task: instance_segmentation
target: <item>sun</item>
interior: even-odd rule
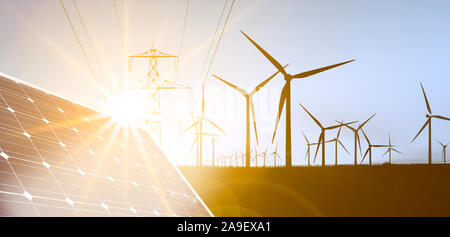
[[[138,126],[142,125],[145,121],[147,112],[147,94],[141,90],[125,89],[120,89],[116,94],[111,100],[109,104],[109,112],[114,121],[121,125],[132,126]]]

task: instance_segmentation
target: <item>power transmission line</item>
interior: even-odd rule
[[[191,0],[187,0],[186,10],[185,14],[183,27],[181,39],[179,48],[178,53],[179,58],[180,56],[182,51],[183,41],[184,43],[184,38],[186,27],[187,20],[188,16],[190,1]]]
[[[113,3],[115,12],[115,16],[119,30],[121,39],[122,41],[122,45],[124,44],[123,31],[120,23],[120,19],[118,9],[116,0],[113,0]]]
[[[78,16],[81,23],[83,29],[88,40],[88,42],[93,53],[96,61],[99,67],[101,73],[104,80],[106,80],[106,77],[101,63],[99,59],[93,44],[90,38],[85,24],[82,17],[81,16],[80,12],[76,3],[76,0],[72,0],[73,4]]]
[[[226,0],[223,7],[221,14],[221,15],[217,24],[215,32],[212,39],[211,44],[209,48],[205,59],[202,65],[202,67],[200,73],[200,77],[202,76],[203,72],[210,54],[212,48],[214,44],[216,36],[220,26],[220,22],[221,22],[224,15],[225,11],[228,1],[229,0]]]
[[[102,88],[90,62],[84,49],[77,33],[71,21],[65,6],[62,0],[59,0],[60,3],[63,9],[69,24],[75,37],[78,44],[81,50],[85,60],[87,63],[90,71],[92,75],[92,77],[97,85],[102,91]],[[106,97],[103,90],[102,93],[102,95],[105,99]]]
[[[183,46],[184,38],[185,34],[186,26],[188,15],[190,3],[190,0],[187,0],[186,10],[185,14],[183,27],[181,39],[179,48],[178,53],[178,58],[181,59],[182,48]],[[177,68],[175,79],[175,81],[178,77],[179,69],[179,65]]]
[[[233,0],[229,11],[223,27],[221,33],[219,37],[218,42],[217,44],[208,68],[207,72],[203,81],[205,81],[209,73],[211,68],[216,54],[218,49],[224,32],[226,28],[227,24],[228,21],[234,4],[235,0]]]

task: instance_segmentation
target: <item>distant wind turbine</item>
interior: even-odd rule
[[[428,164],[432,164],[432,155],[431,128],[431,122],[432,118],[436,118],[450,121],[450,118],[444,117],[445,116],[436,115],[432,114],[430,106],[424,89],[422,83],[420,83],[421,87],[424,97],[426,104],[427,109],[429,113],[427,114],[426,115],[427,120],[426,121],[422,128],[419,131],[412,141],[413,142],[424,129],[428,124],[429,133],[428,142]]]
[[[445,145],[441,142],[437,140],[436,140],[442,147],[443,149],[442,154],[442,158],[445,165],[446,163],[446,149],[449,143],[445,144]]]
[[[199,131],[199,136],[197,140],[198,140],[198,148],[199,162],[198,160],[199,166],[203,166],[203,128],[205,120],[207,122],[219,130],[224,134],[227,135],[227,133],[216,124],[209,119],[205,116],[205,98],[204,94],[205,88],[205,81],[203,81],[202,86],[202,107],[201,116],[197,116],[197,121],[194,121],[194,123],[183,131],[183,133],[189,130],[194,127]],[[199,125],[199,129],[197,127],[197,125]]]
[[[362,159],[360,164],[362,164],[367,154],[369,154],[369,166],[372,166],[372,148],[383,147],[389,147],[389,145],[377,145],[371,144],[370,140],[368,138],[363,129],[361,129],[361,131],[363,134],[368,144],[368,147]]]
[[[280,98],[278,113],[274,131],[272,140],[272,144],[273,144],[278,125],[285,102],[286,102],[286,149],[285,153],[286,161],[286,166],[288,167],[292,166],[291,140],[291,94],[290,83],[292,79],[305,78],[319,73],[327,70],[349,63],[355,60],[352,60],[312,70],[300,73],[293,75],[287,73],[278,61],[277,61],[261,47],[247,35],[242,31],[240,32],[263,54],[284,76],[286,82],[282,90]]]
[[[394,151],[400,154],[404,154],[392,147],[396,147],[395,146],[391,144],[391,138],[389,134],[389,143],[388,147],[386,151],[382,156],[387,155],[385,154],[389,153],[389,164],[391,164],[391,152]]]
[[[278,142],[276,145],[275,151],[270,154],[273,155],[274,168],[275,167],[277,166],[276,160],[277,158],[281,160],[281,158],[277,152]]]
[[[253,122],[257,144],[258,144],[258,139],[256,123],[255,116],[254,105],[252,100],[252,96],[271,80],[271,79],[277,75],[280,71],[278,71],[272,75],[268,78],[259,84],[249,93],[243,89],[213,74],[211,75],[213,76],[242,94],[245,97],[246,101],[246,157],[246,167],[250,167],[250,110],[251,110]],[[287,65],[281,68],[284,70],[284,69]]]
[[[314,146],[318,144],[319,143],[310,143],[303,131],[302,132],[302,133],[307,143],[307,150],[305,156],[305,161],[307,158],[308,162],[308,167],[312,166],[311,165],[310,158],[310,154],[311,146]],[[329,140],[324,143],[328,143],[333,141],[335,140]]]
[[[357,145],[359,145],[359,147],[361,155],[362,155],[362,151],[360,141],[359,134],[358,134],[360,129],[361,130],[366,123],[373,118],[376,114],[375,112],[373,115],[360,125],[356,128],[351,127],[351,126],[346,125],[344,126],[351,130],[352,130],[354,134],[354,165],[357,166]],[[341,123],[338,121],[337,121],[337,122]]]
[[[358,121],[355,121],[347,123],[339,123],[341,124],[325,127],[307,110],[304,106],[299,103],[299,104],[305,111],[314,121],[319,127],[320,127],[321,131],[318,142],[317,141],[317,146],[315,154],[314,161],[315,162],[320,145],[322,145],[322,166],[325,166],[325,134],[326,130],[331,130],[357,122]]]
[[[258,166],[258,155],[257,148],[255,147],[253,148],[255,155],[252,160],[255,160],[255,166]]]
[[[313,144],[309,142],[309,141],[304,132],[302,130],[302,133],[306,141],[307,145],[307,150],[305,155],[305,159],[307,158],[308,162],[308,166],[309,168],[311,164],[310,163],[310,149]]]
[[[347,154],[351,154],[349,152],[344,145],[339,139],[340,134],[342,126],[340,127],[339,127],[337,135],[334,139],[330,140],[335,143],[335,166],[339,165],[338,164],[338,142],[340,146],[345,150]],[[343,123],[343,121],[340,122]]]
[[[258,155],[262,157],[263,157],[263,167],[267,166],[266,165],[266,159],[268,147],[267,146],[264,152],[260,152],[262,153]]]

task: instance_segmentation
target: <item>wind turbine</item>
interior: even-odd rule
[[[391,152],[394,151],[400,154],[404,154],[392,147],[396,147],[395,146],[391,144],[391,138],[389,134],[389,143],[388,147],[386,151],[382,156],[387,155],[385,154],[389,153],[389,164],[391,164]]]
[[[356,128],[350,127],[352,126],[345,125],[345,126],[354,132],[354,165],[357,166],[357,143],[359,146],[361,155],[362,155],[362,151],[360,142],[359,133],[358,135],[359,130],[361,130],[366,123],[376,115],[376,113],[375,113],[364,122]],[[338,121],[337,121],[337,122],[341,123]]]
[[[311,146],[317,145],[317,143],[310,143],[303,131],[302,132],[302,133],[306,141],[307,145],[307,150],[305,156],[305,161],[307,158],[308,162],[308,166],[309,168],[311,164],[310,161],[310,150]],[[332,142],[332,140],[331,140],[324,142],[327,143]]]
[[[247,35],[242,31],[240,32],[263,54],[283,75],[286,82],[282,90],[280,98],[278,114],[276,122],[272,140],[272,144],[273,144],[279,121],[283,110],[284,104],[286,101],[286,149],[285,153],[286,161],[286,167],[292,167],[291,138],[291,94],[290,83],[292,79],[305,78],[319,73],[348,63],[355,60],[352,60],[312,70],[300,73],[293,75],[287,73],[278,61],[277,61],[261,47]]]
[[[308,163],[308,167],[310,167],[310,148],[313,144],[309,142],[309,141],[306,136],[304,132],[302,130],[302,133],[306,141],[307,145],[307,150],[305,156],[305,160],[307,157]]]
[[[255,116],[254,105],[252,100],[252,96],[271,80],[271,79],[277,75],[280,71],[278,71],[272,75],[268,78],[259,84],[249,93],[243,89],[213,74],[211,75],[213,76],[227,85],[231,87],[240,93],[245,97],[246,101],[246,167],[250,167],[250,110],[251,110],[254,128],[257,144],[259,143],[258,140],[257,130]],[[287,65],[281,68],[284,70],[284,69]]]
[[[340,146],[345,150],[347,154],[351,154],[349,152],[343,144],[339,139],[340,134],[342,126],[341,128],[340,126],[336,137],[337,138],[332,139],[331,141],[335,143],[335,166],[339,165],[338,164],[338,142]],[[343,121],[340,122],[343,123]]]
[[[274,167],[275,167],[277,166],[276,161],[277,158],[281,160],[281,158],[277,152],[278,142],[276,145],[275,151],[270,154],[274,156],[273,157]]]
[[[258,148],[254,147],[255,155],[253,159],[255,160],[255,165],[257,168],[258,164],[258,154],[257,149]]]
[[[263,163],[264,161],[263,166],[264,168],[266,165],[266,159],[268,147],[267,146],[264,152],[260,152],[262,153],[258,155],[262,157],[263,157]]]
[[[383,147],[389,147],[389,145],[377,145],[371,144],[370,140],[368,138],[363,129],[361,129],[362,132],[368,144],[368,147],[362,159],[360,164],[362,164],[367,154],[369,154],[369,166],[372,166],[372,148]]]
[[[317,145],[314,161],[315,162],[320,145],[322,145],[322,166],[325,166],[325,134],[326,130],[330,130],[338,128],[357,122],[358,121],[355,121],[347,123],[340,123],[340,124],[327,127],[325,127],[308,111],[304,106],[299,103],[299,104],[315,122],[319,127],[320,127],[321,131]]]
[[[439,141],[437,140],[436,140],[442,147],[443,148],[442,155],[443,161],[445,165],[446,163],[446,149],[449,143],[445,144],[445,145]]]
[[[199,150],[198,148],[199,158],[199,163],[201,167],[203,164],[203,125],[204,121],[208,122],[210,124],[215,127],[219,130],[224,134],[227,135],[225,131],[222,129],[220,127],[205,116],[205,84],[206,80],[205,79],[202,83],[202,107],[201,116],[197,116],[198,120],[194,122],[191,126],[184,130],[183,133],[190,129],[199,125],[199,131],[200,135],[198,140],[199,144]]]
[[[421,87],[424,97],[426,104],[427,109],[429,113],[427,114],[426,115],[427,120],[426,121],[422,128],[419,131],[412,141],[413,142],[423,130],[428,124],[429,133],[428,142],[428,164],[432,164],[432,153],[431,134],[431,120],[432,118],[436,118],[450,121],[450,118],[444,117],[445,116],[436,115],[432,114],[430,106],[424,89],[422,83],[420,83]]]

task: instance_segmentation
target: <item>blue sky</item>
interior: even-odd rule
[[[410,142],[425,121],[426,109],[419,82],[424,84],[433,113],[449,116],[450,56],[450,1],[372,1],[330,0],[308,1],[280,0],[236,0],[232,13],[212,67],[211,72],[249,90],[274,72],[275,68],[238,32],[242,29],[282,64],[290,63],[286,71],[293,74],[355,58],[353,63],[304,79],[292,81],[292,120],[294,164],[304,164],[305,144],[300,132],[302,129],[312,139],[318,139],[319,130],[310,118],[298,107],[299,102],[309,109],[323,124],[331,124],[337,119],[363,121],[376,111],[377,115],[365,127],[373,143],[385,143],[390,132],[394,144],[405,154],[401,156],[394,155],[394,162],[426,162],[426,130],[414,143]],[[90,78],[90,73],[68,24],[58,0],[28,1],[0,0],[0,28],[2,35],[0,42],[0,71],[83,104],[100,109],[104,106],[100,92]],[[126,74],[125,56],[141,52],[151,47],[152,41],[160,50],[178,54],[186,3],[182,0],[154,1],[153,10],[151,1],[118,1],[121,26],[128,25],[123,46],[116,20],[112,1],[103,0],[87,1],[79,0],[78,5],[106,75],[103,85],[112,91],[114,83],[120,84]],[[214,32],[224,1],[220,0],[209,1],[191,0],[181,59],[178,82],[192,86],[192,96],[180,95],[167,99],[166,104],[179,103],[185,110],[177,117],[187,120],[182,123],[187,127],[190,111],[199,112],[199,74],[209,46],[209,38]],[[216,148],[218,153],[231,153],[237,150],[244,150],[244,97],[208,76],[206,114],[230,134],[219,139]],[[254,98],[260,137],[260,151],[269,145],[269,151],[275,148],[270,145],[280,93],[283,83],[282,76],[277,76]],[[98,75],[99,71],[70,0],[64,2]],[[434,120],[433,125],[433,139],[450,142],[450,127],[448,121]],[[284,120],[282,118],[276,139],[279,143],[280,155],[284,158]],[[352,134],[344,129],[342,140],[349,150],[353,150]],[[433,140],[434,161],[440,161],[441,149]],[[352,158],[340,150],[340,163],[352,163]],[[327,149],[327,162],[331,164],[335,156],[331,144]],[[374,153],[374,162],[385,162],[380,149]],[[184,137],[181,146],[189,147],[191,137]],[[185,149],[175,155],[183,156]],[[210,154],[207,146],[205,156]],[[331,131],[329,138],[335,135]]]

